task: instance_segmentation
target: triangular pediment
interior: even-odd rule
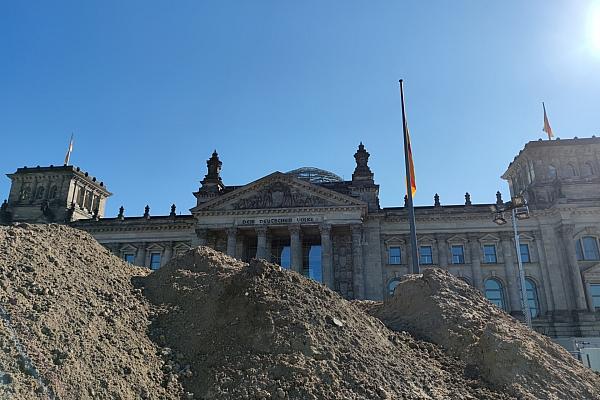
[[[500,238],[498,236],[491,234],[487,234],[480,238],[479,237],[479,242],[483,243],[488,242],[500,242]]]
[[[588,266],[583,266],[582,271],[583,273],[586,278],[600,278],[600,263],[596,263]]]
[[[280,172],[276,172],[217,198],[193,208],[191,212],[269,209],[318,208],[327,207],[365,207],[366,203],[352,197],[313,184]]]

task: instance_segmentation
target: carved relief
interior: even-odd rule
[[[327,201],[319,197],[298,190],[280,182],[276,182],[263,187],[254,194],[249,197],[243,198],[231,205],[232,209],[253,209],[276,208],[309,207],[317,207],[329,205]]]

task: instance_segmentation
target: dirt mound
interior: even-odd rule
[[[377,320],[322,285],[275,265],[257,260],[247,265],[208,248],[196,248],[145,278],[145,295],[163,308],[153,327],[153,333],[175,353],[171,366],[189,371],[188,378],[183,381],[186,390],[203,399],[461,399],[505,399],[511,397],[489,390],[478,380],[465,377],[465,364],[445,355],[434,345],[414,339],[407,334],[394,333]]]
[[[408,331],[419,337],[443,347],[451,354],[463,360],[474,372],[489,382],[519,398],[534,399],[600,399],[600,378],[569,355],[567,351],[546,337],[529,330],[522,324],[487,301],[481,293],[448,273],[438,269],[427,269],[420,275],[409,276],[397,286],[394,297],[381,305],[365,305],[371,314],[379,318],[389,327],[398,331]]]
[[[86,233],[60,225],[22,225],[0,228],[0,398],[31,399],[180,399],[181,388],[173,377],[161,371],[162,359],[156,354],[162,351],[146,335],[150,310],[149,305],[131,283],[131,277],[146,275],[148,270],[131,266],[111,254]]]
[[[154,273],[121,261],[86,233],[60,225],[22,225],[0,228],[0,399],[437,399],[530,399],[599,399],[599,379],[551,341],[529,331],[513,319],[489,304],[478,292],[444,272],[432,270],[401,282],[391,303],[348,302],[324,286],[278,266],[260,261],[246,264],[204,247],[193,249]],[[381,318],[390,328],[364,311]]]

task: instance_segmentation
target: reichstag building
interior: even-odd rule
[[[110,194],[104,183],[71,165],[27,168],[20,168],[7,176],[13,181],[9,196],[0,209],[0,218],[4,224],[17,221],[66,223],[89,232],[101,243],[128,262],[157,270],[176,254],[198,245],[207,245],[244,261],[254,257],[270,260],[321,282],[347,298],[381,300],[390,295],[403,275],[408,273],[411,259],[407,210],[404,206],[381,208],[378,199],[379,187],[369,166],[369,154],[361,142],[354,156],[356,164],[351,180],[344,180],[332,173],[314,168],[302,168],[285,173],[275,172],[244,185],[226,185],[220,175],[222,164],[216,152],[207,160],[207,172],[194,196],[197,202],[188,215],[178,215],[173,205],[170,215],[153,216],[148,207],[142,216],[125,216],[122,207],[118,216],[104,217],[105,204]],[[529,307],[535,330],[555,338],[600,337],[600,174],[600,138],[587,138],[529,142],[510,164],[502,176],[509,184],[511,195],[522,193],[529,203],[530,218],[519,222],[521,237],[520,253],[524,264]],[[442,205],[436,195],[433,205],[415,207],[419,261],[422,267],[440,267],[482,291],[491,301],[515,316],[522,316],[516,253],[511,224],[495,225],[489,204],[473,204],[467,192],[464,204]],[[497,203],[503,202],[498,192]]]

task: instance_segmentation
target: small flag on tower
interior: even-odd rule
[[[64,165],[69,165],[70,159],[71,154],[73,149],[73,135],[72,133],[70,140],[67,153],[66,154],[64,162]]]
[[[544,102],[543,101],[544,119],[544,124],[543,131],[547,133],[549,141],[554,135],[552,129],[549,123],[546,111]]]

